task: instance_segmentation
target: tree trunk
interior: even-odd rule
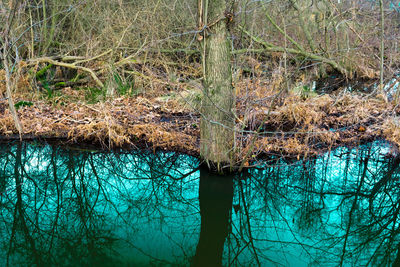
[[[226,0],[202,0],[207,4],[204,5],[204,18],[200,19],[207,26],[204,33],[203,47],[204,91],[202,105],[202,115],[200,129],[200,150],[201,156],[207,163],[210,168],[215,169],[222,174],[223,167],[232,166],[233,162],[234,134],[234,94],[232,85],[230,45],[228,38],[228,29],[227,22],[224,16],[226,9]]]
[[[8,4],[10,5],[10,10],[6,11],[8,12],[5,17],[5,28],[0,37],[0,43],[3,42],[3,46],[0,49],[0,58],[2,58],[3,63],[5,72],[6,88],[6,95],[9,104],[9,108],[15,124],[15,126],[19,133],[20,140],[22,140],[23,129],[16,110],[12,96],[11,83],[12,83],[11,78],[11,73],[9,67],[9,55],[11,48],[9,44],[11,34],[12,27],[12,23],[14,20],[15,15],[19,7],[20,1],[12,1]],[[4,22],[3,18],[0,22]]]

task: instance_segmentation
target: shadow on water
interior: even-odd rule
[[[390,149],[387,144],[377,142],[354,149],[341,148],[309,161],[286,162],[280,159],[270,163],[265,162],[238,177],[217,177],[198,167],[198,159],[174,153],[125,152],[112,153],[84,150],[76,150],[40,144],[17,143],[0,145],[0,266],[220,266],[400,266],[400,178],[399,159],[387,157]]]

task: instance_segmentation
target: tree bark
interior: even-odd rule
[[[9,108],[14,121],[15,126],[19,134],[20,140],[22,141],[23,130],[22,125],[19,119],[18,114],[15,107],[12,95],[11,86],[11,75],[9,70],[8,61],[6,58],[7,56],[4,52],[3,56],[4,58],[3,62],[5,71],[6,87],[6,97],[8,100]]]
[[[5,72],[6,88],[6,98],[8,99],[9,107],[12,116],[15,124],[15,126],[19,133],[20,140],[22,140],[23,129],[16,110],[12,96],[12,92],[11,87],[12,87],[11,74],[9,66],[9,54],[11,50],[9,43],[10,39],[10,35],[15,15],[19,7],[19,1],[10,1],[10,9],[5,17],[5,29],[0,36],[0,42],[3,42],[3,46],[0,49],[0,58],[2,58],[3,63]],[[4,22],[2,19],[0,22]]]
[[[205,29],[203,43],[204,94],[202,103],[200,133],[201,138],[200,145],[200,150],[201,156],[207,163],[210,168],[222,173],[224,167],[233,165],[234,132],[234,94],[232,84],[230,44],[228,38],[229,33],[226,19],[223,17],[226,10],[226,0],[211,0],[213,1],[202,0],[205,2],[204,9],[204,17],[200,20],[206,25],[198,25]]]
[[[380,13],[381,17],[380,28],[380,84],[379,89],[380,93],[385,96],[384,87],[384,11],[383,0],[381,0],[379,1],[380,9]],[[387,102],[386,96],[385,98],[386,102]]]

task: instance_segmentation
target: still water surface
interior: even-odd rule
[[[310,161],[286,162],[282,160],[260,163],[259,167],[234,177],[217,177],[198,167],[198,160],[189,156],[172,153],[128,152],[117,153],[70,149],[46,145],[25,143],[0,145],[0,266],[236,266],[395,266],[400,259],[397,253],[400,243],[400,213],[399,159],[388,158],[389,146],[381,141],[354,149],[341,148]]]

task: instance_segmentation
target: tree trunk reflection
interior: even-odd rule
[[[220,176],[213,174],[202,168],[200,171],[200,181],[199,194],[200,204],[201,226],[200,238],[197,247],[196,252],[191,266],[222,266],[222,257],[225,240],[229,233],[230,229],[230,217],[232,208],[233,192],[233,176]]]

